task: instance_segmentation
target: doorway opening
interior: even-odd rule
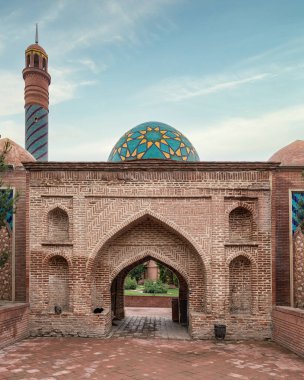
[[[148,256],[123,269],[113,280],[111,288],[111,299],[113,322],[112,335],[118,337],[127,336],[146,337],[156,337],[178,339],[190,339],[187,331],[188,325],[188,285],[184,278],[173,268],[150,256]]]

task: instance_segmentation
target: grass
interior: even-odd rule
[[[174,297],[178,297],[179,293],[179,289],[177,288],[172,289],[168,289],[168,292],[166,293],[158,293],[154,294],[148,293],[143,293],[144,286],[138,285],[136,290],[124,290],[124,295],[137,296],[161,296]]]

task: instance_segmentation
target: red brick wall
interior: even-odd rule
[[[302,175],[303,168],[299,167],[289,168],[280,167],[273,175],[273,190],[272,195],[273,207],[272,217],[273,227],[273,261],[275,272],[273,277],[274,281],[273,287],[276,298],[274,301],[277,305],[284,305],[288,306],[291,304],[290,295],[290,229],[289,212],[289,190],[304,190],[304,179]]]
[[[171,308],[172,306],[172,297],[160,296],[124,296],[124,306],[127,307],[145,307],[150,308],[148,307],[163,308]]]
[[[230,289],[229,287],[230,305],[230,312],[233,314],[251,313],[252,309],[252,289],[251,285],[252,279],[251,264],[249,260],[245,257],[238,257],[230,262],[229,269],[229,281]]]
[[[282,307],[278,306],[274,308],[272,315],[273,319],[273,340],[278,343],[296,353],[299,355],[304,357],[304,310],[297,309],[288,307]]]
[[[29,334],[29,304],[11,304],[9,305],[2,305],[0,309],[0,349],[13,343],[19,340],[26,338]]]
[[[69,334],[87,336],[105,334],[110,328],[111,311],[114,300],[113,293],[115,288],[117,308],[123,313],[123,277],[132,266],[150,258],[163,263],[174,270],[184,282],[183,298],[189,294],[190,331],[194,337],[209,338],[213,336],[213,324],[220,320],[229,323],[228,337],[233,338],[261,338],[270,337],[271,293],[271,164],[213,164],[149,163],[141,162],[129,164],[87,164],[41,163],[26,165],[30,169],[29,180],[28,251],[31,269],[30,280],[31,330],[33,335]],[[250,264],[251,310],[232,315],[230,311],[230,290],[229,264],[238,257],[244,257]],[[49,310],[49,262],[53,256],[63,256],[68,262],[69,311],[57,316]],[[48,212],[58,206],[67,213],[69,220],[69,241],[48,240]],[[238,240],[230,237],[229,216],[234,209],[242,207],[250,212],[251,233]],[[92,311],[99,306],[105,307],[105,311],[97,318]],[[249,272],[245,267],[244,280],[249,276]],[[111,285],[116,277],[116,281],[111,293]]]

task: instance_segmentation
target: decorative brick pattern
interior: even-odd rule
[[[248,337],[256,339],[270,337],[271,289],[271,164],[246,165],[232,164],[188,164],[167,162],[165,166],[157,162],[136,163],[131,164],[95,163],[82,164],[48,163],[25,164],[29,170],[29,234],[31,323],[30,328],[32,335],[55,335],[104,336],[110,332],[112,315],[124,317],[123,281],[128,272],[135,266],[150,259],[163,263],[177,274],[180,284],[180,300],[189,316],[189,330],[193,337],[210,339],[213,335],[213,324],[219,321],[227,323],[229,338],[236,339]],[[48,213],[57,207],[65,211],[69,219],[69,241],[51,241],[47,238],[48,230]],[[66,298],[69,305],[60,316],[51,310],[56,301],[67,305]],[[232,223],[235,235],[238,231],[244,238],[236,240],[229,235]],[[231,294],[235,284],[237,297],[232,304],[235,313],[231,313]],[[62,294],[54,288],[49,289],[50,284],[61,284],[60,289],[69,289]],[[98,315],[92,313],[95,307],[103,307],[104,311]],[[52,261],[61,256],[59,269]],[[52,294],[56,294],[60,298],[52,299]]]
[[[299,308],[304,309],[304,235],[299,228],[294,236],[294,287],[295,307]]]
[[[7,261],[0,267],[0,300],[12,300],[12,237],[7,226],[3,226],[0,230],[0,254],[2,258]]]

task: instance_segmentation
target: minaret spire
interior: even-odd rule
[[[48,72],[48,56],[46,52],[38,43],[38,24],[36,24],[35,43],[28,46],[25,52],[25,67],[23,71],[23,76],[25,83],[24,95],[25,103],[25,147],[38,161],[48,161],[48,127],[49,87],[51,80],[51,78]]]
[[[38,23],[36,23],[36,27],[35,38],[35,43],[38,44],[39,43],[38,36]]]

